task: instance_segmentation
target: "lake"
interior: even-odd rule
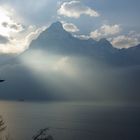
[[[140,105],[120,104],[108,104],[104,103],[84,102],[32,102],[4,101],[0,101],[0,115],[2,115],[7,125],[8,130],[10,137],[14,140],[31,140],[33,135],[35,135],[38,130],[43,128],[50,127],[49,134],[53,135],[54,140],[140,140]]]

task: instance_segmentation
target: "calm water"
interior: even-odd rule
[[[41,102],[10,102],[0,101],[0,113],[4,118],[7,124],[9,133],[13,140],[31,140],[33,135],[41,128],[50,127],[49,133],[54,137],[54,140],[140,140],[140,106],[124,105],[111,105],[88,103],[61,102],[47,102],[49,103]]]

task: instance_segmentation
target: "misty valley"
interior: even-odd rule
[[[9,99],[18,100],[22,99],[27,100],[46,100],[50,101],[54,100],[58,100],[62,101],[67,100],[82,100],[89,101],[87,100],[109,102],[115,101],[118,102],[129,102],[135,103],[139,102],[140,97],[139,93],[140,87],[139,88],[140,76],[140,66],[139,68],[140,60],[140,51],[139,46],[127,49],[120,50],[113,47],[107,39],[102,39],[98,41],[99,42],[90,39],[88,40],[82,40],[74,37],[69,33],[63,29],[62,24],[59,22],[54,23],[47,29],[39,35],[37,39],[33,40],[28,49],[22,53],[16,56],[10,56],[13,58],[8,58],[2,61],[1,64],[0,72],[4,79],[7,81],[1,84],[0,93],[0,97],[3,99]]]

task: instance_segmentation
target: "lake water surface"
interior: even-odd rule
[[[39,129],[49,127],[50,129],[49,133],[53,136],[54,140],[140,140],[140,106],[136,105],[119,104],[119,105],[115,104],[113,105],[89,103],[85,102],[24,102],[4,101],[0,101],[0,115],[2,115],[6,122],[10,136],[14,140],[31,140],[33,136]]]

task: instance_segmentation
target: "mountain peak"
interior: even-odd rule
[[[105,38],[101,38],[98,42],[100,45],[105,47],[105,46],[113,48],[111,47],[113,47],[111,43]]]
[[[65,31],[64,30],[63,26],[61,22],[57,21],[57,22],[51,24],[50,26],[47,30],[55,32]]]
[[[63,28],[62,23],[59,21],[52,23],[50,27],[55,28]]]
[[[57,40],[60,39],[68,38],[72,36],[70,33],[65,30],[64,30],[63,26],[61,22],[57,21],[58,22],[53,23],[40,35],[42,39],[42,35],[44,39],[45,38]]]
[[[106,38],[102,38],[98,41],[104,43],[108,43],[109,42]]]

